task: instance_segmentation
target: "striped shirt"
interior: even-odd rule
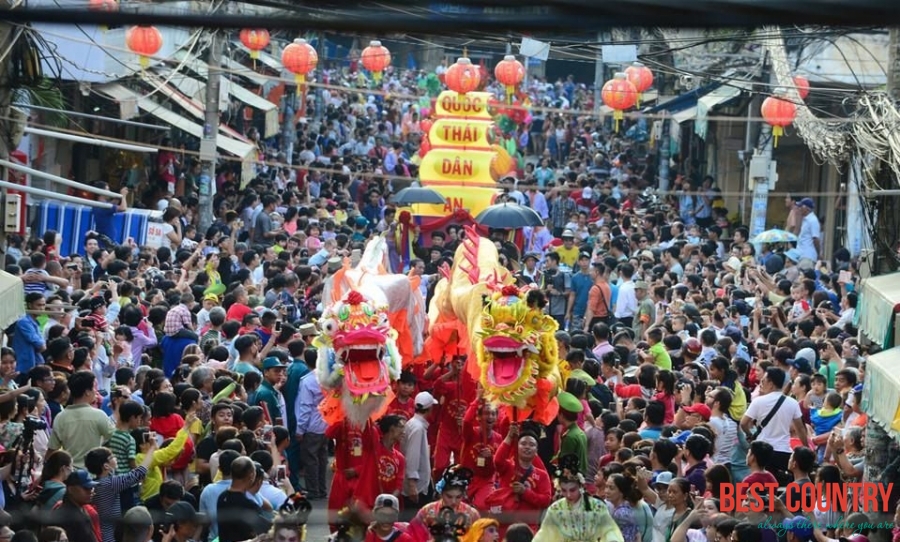
[[[122,516],[120,494],[125,490],[136,486],[142,482],[146,476],[148,471],[145,466],[140,466],[126,474],[109,476],[96,480],[98,484],[95,488],[92,503],[101,519],[101,542],[115,542],[115,531],[116,525]]]
[[[24,282],[24,290],[26,295],[30,293],[38,293],[45,295],[48,289],[47,284],[41,281],[36,282]],[[49,273],[45,270],[32,268],[25,272],[25,275],[39,275],[43,277],[49,277]]]
[[[131,469],[131,463],[135,460],[136,452],[136,444],[133,438],[129,432],[117,429],[113,434],[108,443],[107,446],[113,453],[117,461],[117,469],[116,474],[127,474]]]

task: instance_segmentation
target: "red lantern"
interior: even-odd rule
[[[512,55],[506,55],[503,60],[498,63],[494,70],[495,78],[505,87],[507,99],[507,103],[511,103],[517,86],[524,80],[525,74],[525,67]]]
[[[604,104],[614,110],[615,130],[618,131],[620,121],[624,118],[623,111],[627,110],[635,105],[637,101],[638,92],[634,85],[629,81],[624,73],[616,73],[613,79],[605,83],[602,88],[601,95]]]
[[[793,103],[784,99],[779,96],[771,96],[765,99],[761,107],[761,114],[766,123],[772,126],[772,132],[774,139],[773,146],[777,148],[778,138],[784,134],[784,127],[791,125],[795,118],[797,106]]]
[[[808,95],[810,91],[810,84],[807,78],[803,76],[798,75],[793,78],[794,85],[798,93],[801,100],[805,100]]]
[[[240,33],[240,41],[246,48],[250,50],[250,57],[255,60],[259,57],[259,52],[267,47],[270,42],[270,35],[268,31],[264,29],[243,29]]]
[[[363,67],[372,73],[375,82],[379,83],[381,79],[382,73],[391,63],[391,55],[388,49],[381,44],[381,41],[371,41],[369,46],[364,49],[361,54],[361,60]]]
[[[635,62],[626,69],[625,73],[627,78],[634,86],[638,93],[636,104],[638,108],[640,107],[641,95],[652,87],[654,79],[652,71],[641,63]]]
[[[422,137],[419,149],[418,154],[420,158],[424,158],[427,153],[431,150],[432,146],[430,142],[430,138],[426,132]]]
[[[113,12],[118,11],[118,4],[117,0],[90,0],[89,7],[90,11],[96,11]]]
[[[317,53],[314,48],[303,39],[295,39],[293,43],[289,44],[283,51],[281,60],[284,67],[295,75],[298,95],[305,91],[307,77],[310,72],[315,69],[318,59]]]
[[[430,132],[430,130],[433,125],[433,120],[430,118],[423,118],[420,122],[420,128],[423,134],[427,136]]]
[[[461,95],[476,90],[480,83],[480,71],[477,66],[473,65],[469,58],[458,58],[457,62],[448,68],[445,75],[445,80],[449,89],[455,91]]]
[[[156,27],[150,26],[136,26],[129,29],[126,34],[126,44],[130,51],[139,55],[139,59],[142,69],[146,69],[149,65],[150,57],[158,53],[162,46],[163,40],[161,33]]]

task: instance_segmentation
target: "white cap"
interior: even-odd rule
[[[419,393],[415,396],[415,406],[418,408],[427,409],[433,407],[437,402],[433,396],[428,392],[423,391]]]

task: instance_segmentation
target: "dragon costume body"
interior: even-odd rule
[[[555,419],[558,408],[554,397],[560,381],[558,347],[555,337],[557,325],[526,291],[512,285],[514,279],[508,270],[499,263],[499,254],[493,242],[482,238],[471,228],[467,227],[465,239],[457,249],[452,268],[442,270],[444,277],[437,284],[429,309],[430,326],[426,349],[432,360],[448,359],[461,355],[468,355],[467,368],[474,379],[480,382],[486,399],[496,404],[510,406],[512,417],[517,421],[530,417],[546,424]]]

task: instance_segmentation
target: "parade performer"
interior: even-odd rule
[[[585,480],[579,470],[579,458],[574,455],[567,455],[559,458],[559,464],[555,472],[560,492],[563,498],[553,503],[549,508],[534,538],[535,542],[592,541],[603,542],[623,542],[624,538],[604,501],[587,495],[584,491]]]
[[[361,428],[354,426],[347,419],[329,426],[326,430],[326,438],[334,441],[335,449],[335,456],[332,466],[333,476],[331,489],[328,498],[329,524],[334,528],[337,522],[336,513],[345,508],[350,502],[355,490],[364,462],[364,443],[372,443],[378,439],[377,431],[372,422],[368,422]]]
[[[437,500],[427,504],[421,508],[411,522],[409,531],[413,538],[420,542],[425,542],[433,539],[432,533],[434,526],[442,521],[448,510],[454,515],[454,527],[463,532],[467,531],[480,516],[477,510],[463,501],[473,473],[470,469],[456,465],[446,468],[440,480],[435,487],[441,497]]]
[[[461,465],[472,470],[473,476],[468,488],[469,502],[481,502],[486,496],[486,492],[492,491],[495,471],[493,460],[494,453],[503,441],[502,435],[495,430],[497,418],[497,409],[491,404],[481,399],[471,403],[466,412],[463,425],[464,437],[462,460]]]

